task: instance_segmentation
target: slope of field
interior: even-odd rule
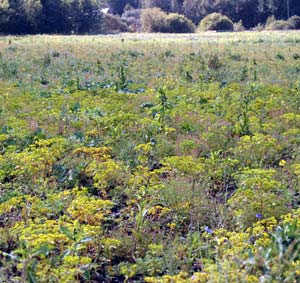
[[[112,36],[50,36],[0,37],[0,282],[147,282],[151,283],[226,282],[300,282],[300,212],[299,208],[300,156],[300,32],[244,33],[211,33],[180,35],[123,34]]]

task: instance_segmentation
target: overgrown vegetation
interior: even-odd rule
[[[299,198],[300,166],[300,121],[299,32],[290,31],[274,33],[241,33],[238,39],[234,33],[211,33],[173,36],[159,35],[65,36],[0,37],[0,100],[0,282],[156,282],[194,283],[241,282],[296,282],[300,281],[299,250],[300,221]]]
[[[156,32],[177,33],[190,33],[194,32],[195,28],[194,24],[184,16],[176,13],[167,14],[158,8],[151,8],[147,9],[144,9],[141,14],[141,22],[143,30],[147,32]]]
[[[162,1],[156,0],[3,0],[0,4],[0,34],[89,34],[114,33],[128,31],[132,32],[151,31],[178,33],[189,33],[194,31],[194,26],[198,26],[200,22],[207,22],[207,28],[202,24],[202,30],[233,30],[232,23],[235,23],[234,31],[242,31],[246,29],[262,30],[265,26],[270,30],[295,29],[300,29],[299,23],[300,7],[299,1],[293,0],[276,1],[258,0],[166,0]],[[275,18],[271,25],[265,24],[271,17]],[[148,24],[141,26],[141,13],[143,17],[142,21]],[[149,19],[152,19],[153,29],[149,23]],[[208,26],[209,17],[211,22],[212,26]],[[147,14],[148,20],[145,20]]]
[[[120,15],[129,9],[145,9],[157,7],[168,13],[178,13],[182,14],[194,22],[197,26],[203,18],[209,14],[216,12],[227,16],[234,22],[242,21],[247,29],[253,28],[260,23],[265,23],[267,18],[273,15],[278,19],[285,20],[294,15],[300,15],[300,6],[298,1],[294,0],[283,1],[251,0],[221,0],[166,0],[162,1],[158,0],[109,0],[100,2],[106,2],[111,8],[113,13],[116,13]]]
[[[299,29],[300,27],[300,17],[298,16],[294,16],[290,17],[287,21],[283,20],[276,20],[274,16],[268,18],[266,23],[265,28],[267,30],[288,30]]]
[[[199,28],[200,31],[207,31],[211,30],[218,31],[233,31],[233,22],[227,17],[219,13],[213,13],[208,15],[204,18],[202,20],[200,23]]]

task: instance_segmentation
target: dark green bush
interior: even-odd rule
[[[179,14],[173,13],[169,14],[169,15],[158,8],[151,8],[149,9],[144,9],[141,14],[141,22],[143,30],[147,32],[155,32],[178,33],[189,33],[194,32],[195,28],[194,24],[188,19],[184,16]]]
[[[184,16],[176,13],[170,13],[165,20],[165,30],[166,32],[175,33],[191,33],[195,31],[195,25],[188,19]]]
[[[288,23],[289,23],[291,29],[300,29],[300,16],[295,15],[293,16],[288,19]]]
[[[163,32],[167,15],[167,14],[162,11],[161,9],[157,8],[148,8],[150,9],[146,9],[142,10],[141,15],[141,19],[142,29],[146,32]]]
[[[212,13],[203,18],[200,23],[199,28],[200,31],[211,31],[209,30],[218,31],[233,31],[234,25],[233,27],[233,22],[226,16],[219,13]]]

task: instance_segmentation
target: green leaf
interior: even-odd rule
[[[59,229],[61,233],[68,237],[69,239],[74,240],[75,240],[74,236],[70,229],[61,225],[59,225]]]

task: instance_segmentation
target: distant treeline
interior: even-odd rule
[[[276,19],[287,19],[291,16],[300,14],[300,0],[162,0],[109,0],[107,1],[114,13],[122,14],[128,5],[130,5],[136,8],[147,8],[158,7],[167,12],[170,12],[183,14],[197,25],[205,16],[211,13],[216,12],[223,14],[229,17],[232,21],[237,22],[241,20],[246,28],[250,28],[255,26],[260,23],[265,23],[268,17],[274,15]]]
[[[242,21],[243,25],[248,29],[253,27],[261,23],[265,23],[268,17],[273,16],[277,19],[287,19],[293,15],[300,15],[300,0],[162,0],[49,0],[4,0],[0,2],[0,33],[8,34],[60,33],[64,34],[73,33],[79,34],[92,33],[103,33],[126,30],[126,25],[135,24],[131,31],[139,30],[139,19],[141,9],[157,7],[168,13],[177,13],[183,15],[197,25],[207,15],[215,12],[223,14],[227,16],[234,22]],[[103,8],[109,8],[110,15],[103,13]]]
[[[3,33],[21,34],[44,33],[68,33],[72,32],[77,33],[87,33],[98,24],[101,18],[101,14],[99,10],[98,2],[93,0],[5,0],[0,2],[0,32]]]

